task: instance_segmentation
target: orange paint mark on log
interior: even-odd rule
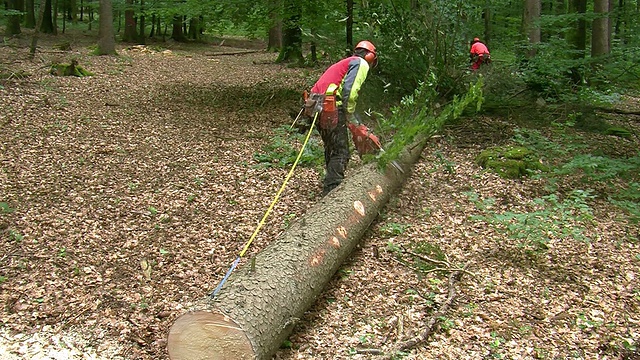
[[[337,237],[333,236],[329,239],[329,244],[333,247],[337,249],[338,247],[339,249],[341,245],[339,239]]]
[[[320,250],[312,256],[311,257],[309,260],[310,265],[313,267],[315,267],[321,264],[322,263],[324,258],[325,252],[324,250]]]
[[[354,202],[354,208],[356,211],[360,216],[364,216],[365,214],[365,208],[362,202],[358,200]]]
[[[343,239],[347,239],[347,231],[345,227],[343,226],[339,226],[337,229],[338,233]]]
[[[380,185],[376,185],[375,189],[368,192],[369,197],[375,202],[378,196],[379,195],[383,193],[383,189]]]

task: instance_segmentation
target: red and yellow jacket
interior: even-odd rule
[[[359,91],[367,76],[370,67],[367,61],[355,55],[339,61],[328,68],[313,86],[310,92],[324,95],[329,94],[337,94],[337,99],[336,104],[344,109],[349,115],[355,112],[358,95]]]

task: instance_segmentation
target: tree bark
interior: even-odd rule
[[[527,52],[527,56],[531,57],[535,56],[536,52],[536,46],[540,43],[541,39],[541,31],[540,26],[537,22],[540,20],[541,10],[541,0],[525,0],[525,6],[523,18],[524,31],[528,38],[531,49]]]
[[[491,37],[492,33],[491,24],[491,0],[485,0],[485,4],[483,13],[484,23],[484,43],[489,47],[491,47]]]
[[[125,27],[122,41],[129,42],[136,42],[137,38],[136,22],[134,16],[135,14],[132,8],[134,3],[133,0],[126,0],[125,2],[126,4],[124,13],[125,21]]]
[[[32,38],[30,45],[29,59],[33,61],[37,47],[37,43],[39,38],[39,31],[41,27],[43,21],[44,15],[46,8],[46,1],[41,1],[39,8],[37,21]]]
[[[25,3],[25,13],[26,11],[25,19],[25,23],[24,27],[32,29],[35,28],[36,23],[35,10],[35,4],[34,0],[26,0]]]
[[[346,37],[347,53],[350,54],[354,46],[353,39],[353,12],[354,4],[353,0],[347,0],[346,14],[347,18],[346,23]]]
[[[591,56],[596,57],[607,54],[609,53],[608,40],[608,19],[607,14],[609,7],[609,0],[594,0],[594,13],[600,16],[592,21],[592,39]]]
[[[100,0],[100,6],[99,10],[100,16],[99,21],[98,42],[97,55],[108,55],[115,54],[115,37],[113,23],[112,0]]]
[[[183,16],[173,16],[172,29],[172,33],[171,38],[176,41],[181,42],[187,41],[183,31]]]
[[[283,28],[282,47],[280,53],[276,62],[296,62],[301,63],[303,62],[302,49],[302,32],[300,26],[300,21],[302,14],[301,4],[295,0],[285,0],[284,8],[285,18],[283,21]]]
[[[172,360],[229,359],[270,359],[290,333],[297,322],[314,302],[340,266],[350,255],[371,223],[391,196],[401,185],[409,172],[401,173],[390,165],[384,173],[377,170],[375,164],[368,164],[355,172],[338,187],[313,207],[276,240],[253,258],[252,265],[245,265],[230,276],[215,300],[204,299],[176,320],[170,330],[168,341],[169,356]],[[398,161],[408,170],[415,163],[426,143],[425,139],[408,148]]]
[[[145,34],[145,30],[146,24],[145,25],[144,7],[145,5],[144,0],[140,0],[140,10],[139,25],[138,44],[144,45],[146,42]]]
[[[21,33],[20,23],[21,21],[21,15],[18,14],[14,15],[7,16],[5,32],[5,35],[10,36],[16,35]],[[7,4],[10,10],[22,11],[21,5],[19,0],[9,0]]]
[[[51,12],[52,10],[52,0],[43,0],[44,4],[44,9],[43,18],[40,25],[39,31],[43,33],[52,34],[54,33],[54,28],[52,16]]]

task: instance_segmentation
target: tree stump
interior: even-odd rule
[[[350,176],[338,187],[313,207],[277,239],[252,259],[251,266],[242,266],[231,275],[215,300],[203,299],[175,321],[168,335],[168,350],[171,360],[238,359],[270,359],[291,332],[298,321],[313,304],[323,289],[343,263],[350,255],[371,223],[394,192],[401,186],[427,142],[423,139],[406,149],[398,161],[405,170],[403,174],[389,165],[384,173],[376,169],[376,164],[365,165]]]

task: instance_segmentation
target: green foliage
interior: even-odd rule
[[[485,215],[471,216],[473,220],[486,222],[505,234],[511,239],[517,241],[518,246],[536,252],[547,249],[547,243],[553,239],[565,239],[569,238],[581,241],[590,241],[583,233],[585,229],[582,224],[592,219],[593,215],[587,202],[593,198],[589,191],[575,190],[562,200],[555,194],[549,195],[534,199],[531,203],[526,205],[533,210],[526,212],[507,211],[499,213],[488,209],[487,203],[478,200],[478,195],[472,192],[466,194]]]
[[[15,211],[16,210],[12,208],[5,202],[0,202],[0,214],[6,214],[11,213]]]
[[[292,165],[297,157],[300,150],[294,146],[296,143],[303,144],[305,135],[294,132],[290,132],[288,126],[282,126],[277,128],[271,142],[262,147],[262,152],[254,153],[254,158],[259,164],[259,166],[270,167],[288,167]],[[312,167],[318,167],[324,165],[323,147],[316,138],[311,137],[304,150],[298,164],[299,166]]]
[[[397,99],[409,94],[423,82],[426,74],[435,73],[438,83],[434,85],[441,94],[447,93],[456,94],[462,92],[458,79],[461,71],[460,64],[467,64],[467,41],[461,42],[468,34],[467,22],[462,21],[461,16],[472,18],[479,18],[480,14],[471,2],[460,0],[438,0],[426,2],[418,2],[406,0],[396,1],[384,0],[363,9],[363,14],[368,30],[379,49],[380,68],[379,73],[386,83],[391,85],[386,91],[392,98]]]
[[[422,83],[412,94],[404,97],[399,105],[391,110],[391,116],[381,122],[381,129],[383,133],[393,133],[393,142],[386,146],[386,151],[378,156],[378,163],[382,168],[399,156],[406,146],[411,145],[418,136],[425,139],[439,131],[446,121],[458,118],[470,104],[475,103],[477,111],[482,103],[482,91],[483,77],[479,78],[475,84],[469,86],[467,93],[460,97],[454,96],[453,100],[442,108],[437,114],[434,110],[437,93],[435,87],[437,83],[435,74],[431,74],[430,78],[432,81]]]
[[[618,192],[611,195],[608,199],[611,203],[625,210],[629,215],[632,222],[636,224],[640,222],[640,183],[636,182],[632,182],[625,188]]]
[[[405,225],[391,222],[386,224],[381,227],[380,232],[388,237],[401,235],[409,226],[410,225]]]
[[[20,242],[24,239],[24,235],[21,234],[21,233],[14,230],[9,230],[9,235],[10,239],[16,242]]]
[[[575,156],[568,162],[554,170],[553,176],[562,176],[572,174],[580,174],[583,183],[602,182],[607,182],[615,178],[619,178],[625,180],[633,179],[640,171],[640,153],[628,159],[619,159],[602,156],[595,156],[591,154],[579,154]]]

